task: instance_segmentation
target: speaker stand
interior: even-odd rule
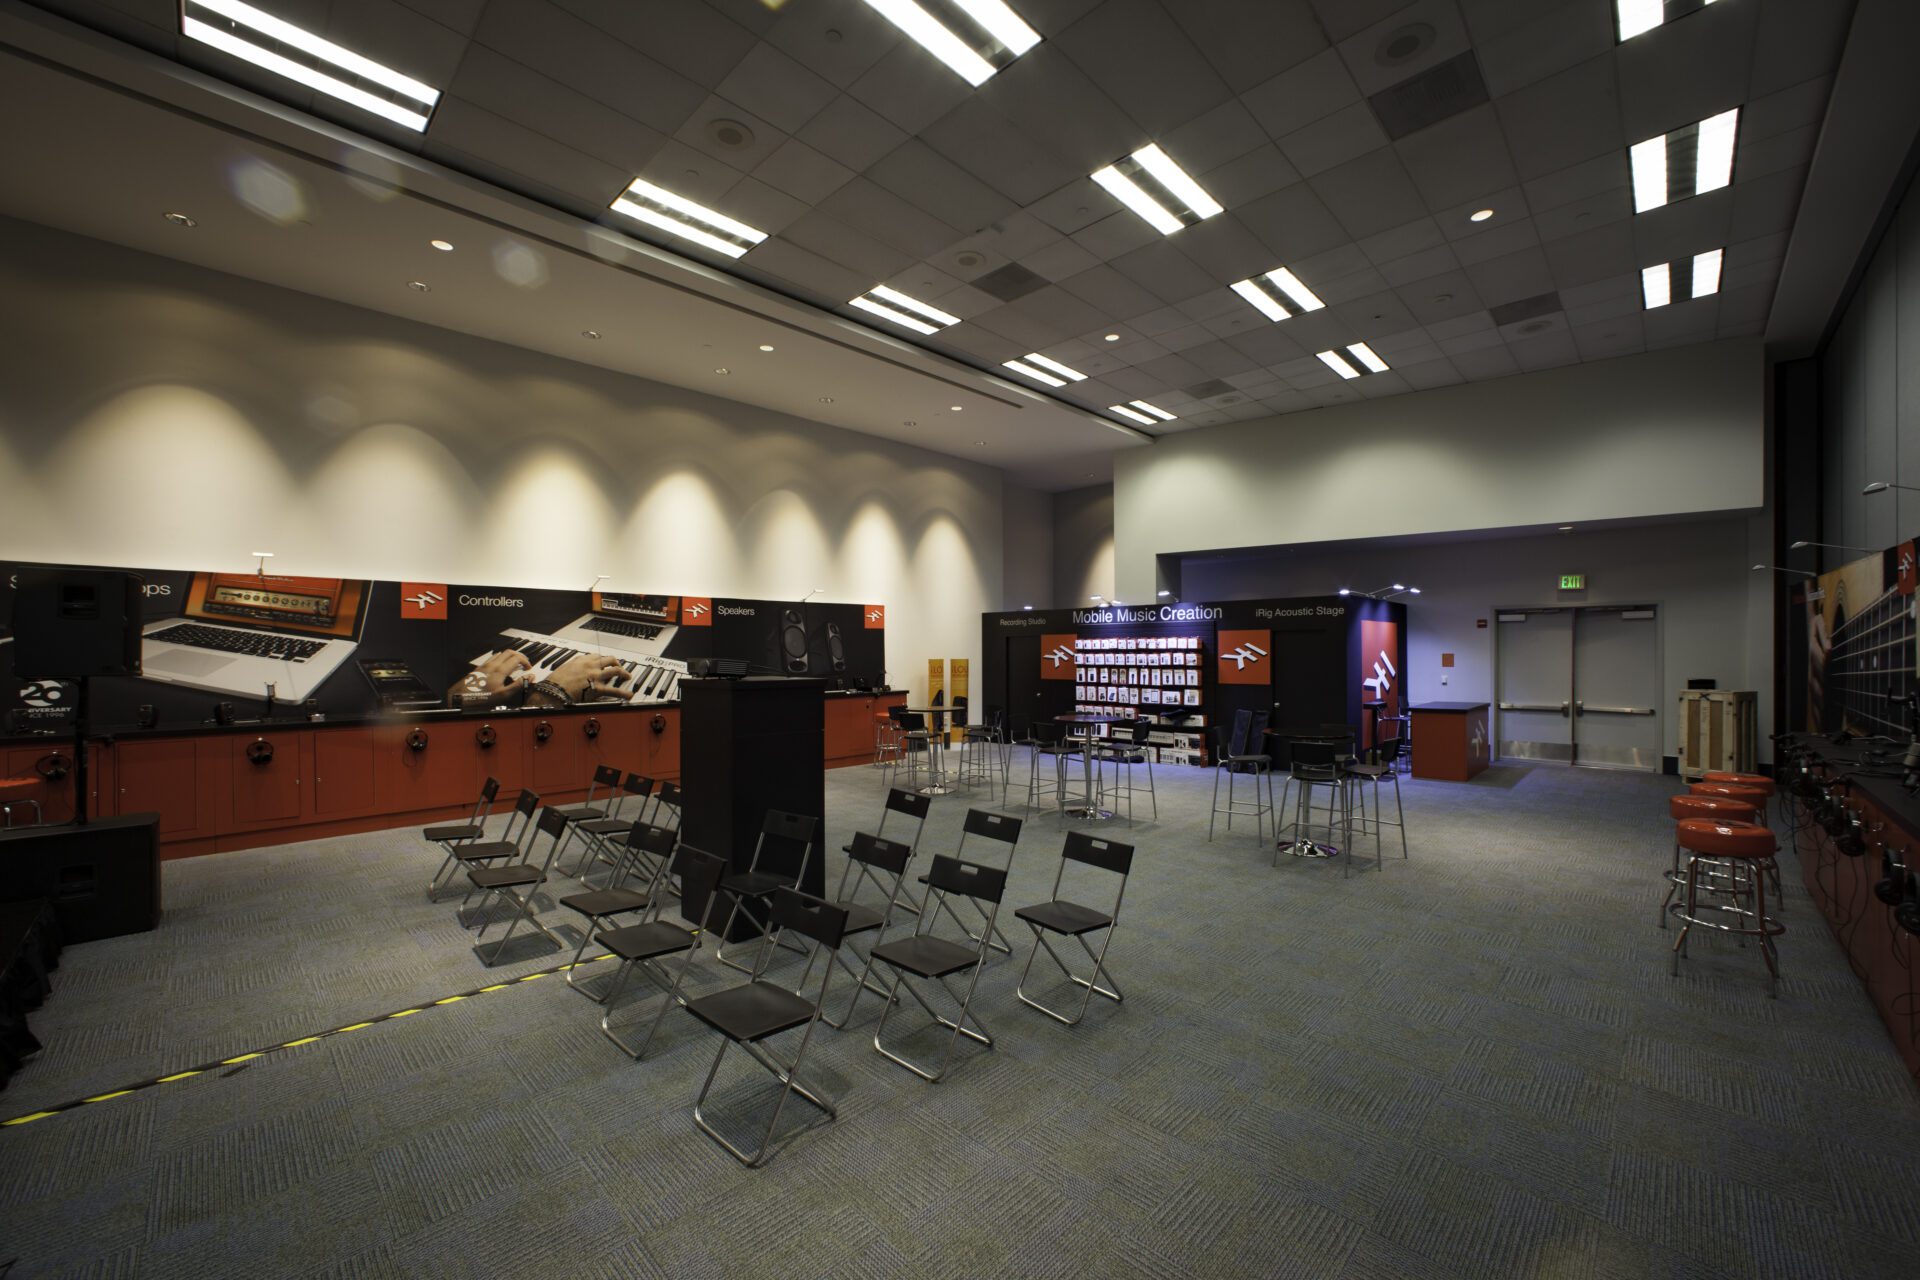
[[[74,723],[74,761],[73,774],[75,781],[74,822],[75,826],[86,826],[88,822],[89,775],[87,742],[89,727],[91,677],[83,676],[78,679],[79,690],[76,703]]]

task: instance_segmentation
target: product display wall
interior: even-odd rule
[[[509,706],[652,705],[676,701],[679,681],[697,659],[732,660],[754,674],[816,675],[852,688],[878,685],[886,666],[884,606],[774,601],[294,576],[254,571],[193,573],[134,569],[144,582],[143,676],[95,679],[91,720],[96,728],[187,727],[211,722],[220,703],[232,703],[237,718],[256,718],[268,709],[268,685],[278,711],[306,709],[331,717]],[[70,727],[76,688],[70,681],[16,678],[13,644],[0,644],[0,715],[8,732],[63,731]],[[0,562],[0,639],[12,639],[13,592],[24,565]]]

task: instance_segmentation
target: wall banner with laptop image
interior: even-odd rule
[[[656,705],[677,701],[680,680],[697,673],[807,675],[848,690],[881,687],[885,679],[884,610],[874,604],[775,601],[292,575],[256,569],[191,572],[130,568],[142,580],[141,676],[103,676],[92,680],[90,721],[96,729],[173,728],[306,715],[342,719],[396,713],[599,705]],[[70,732],[78,688],[69,681],[16,677],[13,656],[15,590],[21,571],[81,568],[0,562],[0,733]]]

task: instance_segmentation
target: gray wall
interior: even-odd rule
[[[1116,598],[1115,539],[1115,493],[1113,485],[1105,484],[1053,494],[1053,597],[1046,604],[1084,607],[1094,593],[1110,599]],[[1130,602],[1152,599],[1153,591],[1145,589]]]
[[[1711,677],[1724,689],[1751,689],[1759,693],[1763,760],[1771,724],[1771,646],[1764,612],[1770,584],[1751,572],[1753,541],[1765,538],[1763,520],[1735,516],[1619,528],[1416,544],[1342,543],[1277,548],[1227,557],[1187,556],[1180,559],[1181,596],[1194,601],[1321,594],[1346,586],[1363,591],[1396,581],[1421,587],[1420,597],[1406,598],[1409,622],[1407,692],[1415,702],[1439,700],[1494,701],[1494,608],[1543,605],[1652,603],[1659,608],[1664,694],[1659,709],[1661,750],[1674,755],[1678,736],[1674,705],[1688,678]],[[1560,593],[1556,584],[1562,573],[1585,573],[1586,591]],[[1456,655],[1452,670],[1441,667],[1442,653]]]
[[[1912,184],[1903,195],[1886,234],[1868,260],[1858,286],[1821,357],[1823,514],[1824,532],[1816,540],[1877,550],[1920,532],[1920,493],[1889,491],[1863,497],[1861,489],[1874,480],[1920,486],[1920,198]],[[1858,557],[1856,552],[1828,551],[1819,567],[1831,567]],[[1788,538],[1816,538],[1810,531],[1788,530]],[[1808,559],[1795,559],[1794,564],[1815,567]]]
[[[603,572],[611,589],[783,599],[822,587],[826,599],[887,605],[889,667],[917,690],[930,656],[978,658],[980,613],[1002,607],[1002,476],[998,470],[725,400],[520,350],[25,224],[0,219],[0,557],[171,568],[249,569],[253,549],[275,551],[274,569],[287,573],[583,589]]]
[[[1055,546],[1053,494],[1007,484],[1003,486],[1003,580],[1001,610],[1014,610],[1028,604],[1040,609],[1051,606],[1054,596]]]
[[[1123,599],[1151,598],[1158,555],[1174,552],[1756,509],[1764,504],[1765,415],[1762,352],[1758,340],[1736,340],[1667,350],[1227,426],[1180,432],[1116,457],[1116,585]]]

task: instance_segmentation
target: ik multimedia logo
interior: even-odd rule
[[[1267,656],[1267,650],[1248,643],[1237,644],[1232,651],[1222,653],[1222,661],[1230,660],[1235,662],[1237,671],[1245,671],[1249,664],[1255,664],[1262,658]]]
[[[1470,733],[1470,749],[1474,759],[1486,759],[1488,755],[1488,742],[1485,725],[1482,719],[1474,717]]]
[[[710,611],[707,605],[695,603],[687,608],[686,613],[693,618],[698,618],[704,616]]]
[[[1397,675],[1397,670],[1386,651],[1382,650],[1373,664],[1373,675],[1362,681],[1362,686],[1377,698],[1384,700],[1393,687],[1393,680]]]
[[[1056,670],[1064,663],[1073,662],[1074,654],[1072,650],[1057,644],[1054,649],[1043,655],[1047,659],[1052,663]]]
[[[425,619],[444,620],[447,616],[448,587],[442,583],[402,582],[401,587],[401,615],[403,619]]]
[[[885,629],[885,607],[878,605],[866,605],[863,612],[865,629]]]
[[[711,599],[703,597],[682,597],[680,616],[683,625],[697,627],[711,627],[713,618],[714,608]]]

